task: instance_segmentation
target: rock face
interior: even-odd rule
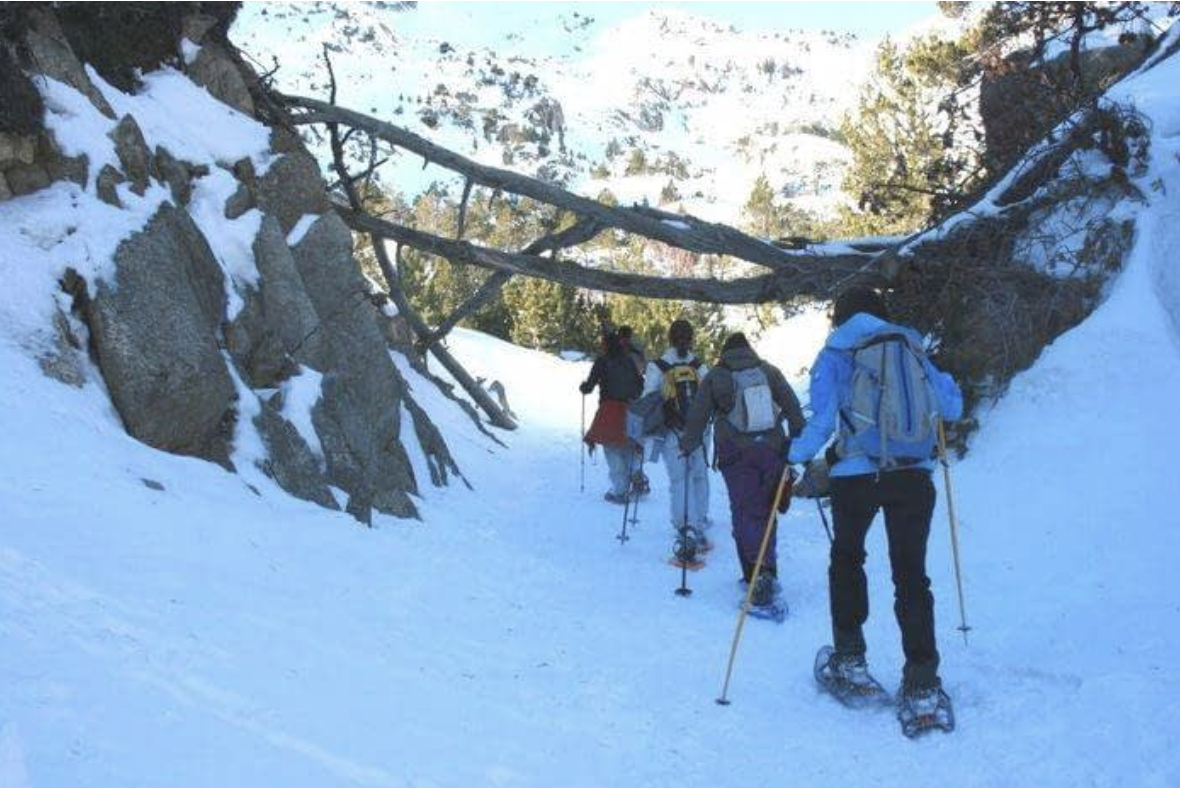
[[[305,363],[317,369],[327,368],[324,341],[319,330],[319,319],[277,221],[272,216],[265,216],[253,247],[256,264],[261,275],[259,288],[248,293],[245,306],[226,330],[227,346],[250,386],[257,388],[273,387],[291,375],[298,363]]]
[[[369,507],[398,516],[415,516],[416,510],[407,494],[418,491],[409,460],[400,441],[400,410],[407,386],[390,359],[358,266],[352,256],[351,232],[335,214],[329,213],[317,220],[293,251],[297,266],[312,300],[319,320],[327,357],[312,365],[322,372],[324,397],[314,413],[315,426],[323,444],[330,479],[351,494],[348,510],[355,513]]]
[[[281,404],[277,396],[265,402],[255,423],[268,452],[268,459],[262,468],[285,490],[296,497],[316,503],[327,508],[339,510],[339,506],[327,486],[325,477],[315,456],[295,427],[282,417],[279,411]]]
[[[227,464],[235,389],[215,337],[226,306],[223,275],[206,241],[186,213],[165,204],[142,231],[121,244],[116,253],[116,279],[113,287],[100,282],[90,305],[89,320],[102,373],[116,407],[130,434],[151,446],[175,453],[192,455]]]
[[[420,440],[430,462],[431,483],[441,486],[460,473],[428,413],[417,405],[389,354],[388,320],[380,318],[352,249],[352,233],[331,210],[318,164],[292,129],[271,128],[271,164],[259,175],[250,157],[234,163],[183,160],[145,135],[133,114],[124,115],[109,133],[117,162],[105,162],[90,182],[87,159],[64,157],[41,124],[42,110],[25,112],[32,120],[22,126],[0,102],[0,200],[36,191],[61,178],[75,181],[88,198],[122,210],[160,184],[172,195],[143,227],[117,246],[109,280],[86,281],[72,269],[61,273],[62,289],[74,298],[72,314],[59,311],[38,360],[46,374],[74,387],[88,384],[86,341],[128,433],[154,448],[211,460],[235,471],[234,463],[253,462],[290,495],[339,511],[334,486],[348,495],[346,511],[366,523],[374,511],[413,518],[418,484],[402,440]],[[141,57],[160,55],[169,45],[156,39],[147,52],[121,54],[94,43],[126,38],[107,29],[85,39],[87,26],[111,23],[113,31],[133,30],[142,8],[121,19],[119,8],[71,22],[57,8],[47,5],[30,10],[20,41],[8,42],[0,25],[0,55],[11,59],[10,42],[24,52],[20,67],[71,84],[114,121],[114,113],[92,83],[74,51],[101,51],[103,62],[91,63],[109,82],[134,72]],[[223,35],[230,18],[203,16],[160,4],[154,30],[178,30],[200,50],[185,63],[188,76],[226,104],[250,116],[256,111],[249,87],[257,82]],[[261,215],[251,249],[256,277],[237,246],[234,259],[220,261],[193,216],[212,234],[221,216],[233,221],[255,210]],[[227,172],[237,183],[210,212],[208,188],[196,204],[191,197],[211,172],[224,185]],[[318,373],[318,392],[284,384],[306,368]],[[307,215],[319,216],[291,249],[287,235]],[[254,430],[266,453],[262,456],[235,453],[235,442],[256,446]],[[299,397],[300,418],[284,408],[287,395]],[[402,435],[403,412],[411,416],[412,434]]]

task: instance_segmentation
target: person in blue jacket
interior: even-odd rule
[[[823,451],[829,467],[834,530],[829,569],[830,608],[833,634],[833,655],[828,667],[833,675],[855,684],[867,677],[866,646],[862,629],[869,612],[864,560],[866,534],[877,512],[883,510],[895,593],[894,609],[901,634],[906,661],[903,674],[902,696],[917,698],[934,696],[941,688],[933,615],[934,602],[926,569],[926,553],[936,495],[931,476],[933,459],[916,458],[883,467],[864,452],[855,450],[847,439],[851,429],[848,410],[854,373],[853,352],[878,335],[900,334],[921,347],[921,338],[914,330],[890,323],[886,305],[877,292],[857,286],[838,296],[832,310],[833,329],[810,372],[810,400],[812,415],[800,436],[790,445],[788,461],[806,464]],[[948,422],[962,416],[962,394],[951,376],[936,369],[922,354],[921,363],[940,417]]]

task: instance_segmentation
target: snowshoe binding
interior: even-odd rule
[[[690,527],[680,528],[673,549],[673,556],[668,560],[670,564],[678,568],[686,568],[693,571],[701,569],[704,565],[701,554],[699,541],[700,535],[696,530]]]
[[[646,474],[641,471],[637,471],[632,476],[630,488],[630,495],[635,498],[646,496],[650,493],[650,482]]]
[[[870,674],[863,656],[837,654],[831,646],[824,646],[817,654],[814,666],[814,675],[819,687],[845,706],[853,709],[880,708],[888,706],[891,701],[890,695],[876,679]]]
[[[780,594],[781,588],[775,577],[768,574],[761,574],[755,583],[747,612],[751,617],[781,623],[785,620],[788,612],[786,603],[781,600]]]
[[[930,687],[909,690],[903,689],[899,694],[897,704],[897,717],[904,735],[908,738],[914,739],[936,730],[949,733],[955,729],[955,719],[953,707],[950,697],[939,684]]]

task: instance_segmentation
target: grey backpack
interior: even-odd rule
[[[774,398],[769,379],[764,367],[761,365],[740,370],[731,370],[734,389],[734,404],[725,417],[735,431],[745,434],[753,434],[766,432],[778,426],[781,416],[781,409]]]

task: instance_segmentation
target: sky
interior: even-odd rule
[[[732,25],[743,31],[790,29],[831,30],[854,33],[861,37],[873,39],[900,32],[939,13],[934,2],[752,2],[520,2],[461,2],[427,0],[405,15],[398,28],[410,34],[442,37],[462,48],[495,45],[502,49],[512,35],[527,40],[529,50],[535,54],[569,55],[558,47],[569,44],[541,35],[529,35],[530,28],[545,30],[556,19],[572,25],[587,17],[593,18],[592,31],[604,29],[654,8],[676,8]],[[547,48],[546,42],[551,40],[553,48]]]

